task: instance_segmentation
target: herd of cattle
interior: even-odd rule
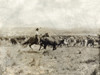
[[[33,47],[30,47],[34,44],[40,45],[39,51],[42,47],[43,47],[45,50],[47,46],[52,47],[54,51],[55,50],[56,50],[57,47],[63,47],[61,46],[72,47],[98,47],[100,42],[99,38],[97,37],[99,36],[93,36],[89,35],[87,36],[73,35],[68,35],[64,36],[64,35],[51,36],[47,35],[42,35],[44,36],[40,36],[39,39],[34,36],[32,37],[28,36],[24,36],[12,37],[0,37],[0,42],[2,42],[2,40],[8,41],[14,45],[19,44],[23,45],[27,45],[31,48]]]

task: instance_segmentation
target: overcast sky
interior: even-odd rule
[[[76,28],[91,28],[95,29],[100,28],[100,0],[0,0],[0,28],[5,27],[14,27],[19,26],[17,27],[24,26],[32,26],[45,27],[65,29]]]

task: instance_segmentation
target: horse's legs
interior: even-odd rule
[[[40,51],[43,45],[43,43],[40,43],[40,46],[39,51]]]
[[[40,45],[39,52],[42,46],[42,44],[40,44]]]
[[[45,50],[47,46],[47,45],[45,43],[44,48]]]
[[[33,50],[31,46],[34,44],[29,44],[29,47]]]
[[[53,45],[53,50],[56,50],[56,44]]]
[[[94,43],[92,41],[92,45],[94,48]]]
[[[86,46],[88,47],[89,43],[88,42]]]

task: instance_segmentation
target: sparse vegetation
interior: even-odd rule
[[[46,49],[41,49],[39,52],[39,45],[32,45],[32,49],[27,46],[28,45],[24,46],[21,44],[28,40],[31,36],[24,37],[24,38],[21,36],[13,36],[7,37],[6,35],[6,38],[2,37],[0,37],[0,70],[2,67],[2,75],[36,75],[98,75],[100,74],[99,69],[99,53],[98,44],[94,44],[96,45],[94,47],[90,46],[81,46],[81,44],[79,44],[75,46],[72,45],[74,44],[69,44],[69,46],[65,45],[65,44],[61,46],[57,46],[57,49],[53,51],[52,50],[51,46],[47,46],[49,47],[45,50]],[[56,36],[52,35],[52,37],[59,37],[59,36],[63,38],[64,39],[72,37],[79,38],[81,36],[81,37],[85,37],[87,36],[78,35],[59,35]],[[14,38],[14,43],[16,40],[16,44],[14,44],[9,40],[13,38]],[[97,36],[90,36],[93,38],[95,37],[97,40]]]

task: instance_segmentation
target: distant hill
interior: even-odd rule
[[[39,32],[40,34],[49,33],[51,35],[62,35],[75,34],[79,34],[83,35],[84,33],[84,35],[91,34],[99,34],[100,32],[100,30],[93,29],[95,30],[91,29],[81,29],[77,28],[73,29],[70,29],[66,30],[68,29],[64,30],[53,29],[47,28],[40,28]],[[19,35],[23,36],[21,35],[27,35],[31,36],[35,35],[35,29],[37,28],[31,27],[14,27],[12,28],[2,28],[0,31],[0,35],[3,36],[21,36]]]

